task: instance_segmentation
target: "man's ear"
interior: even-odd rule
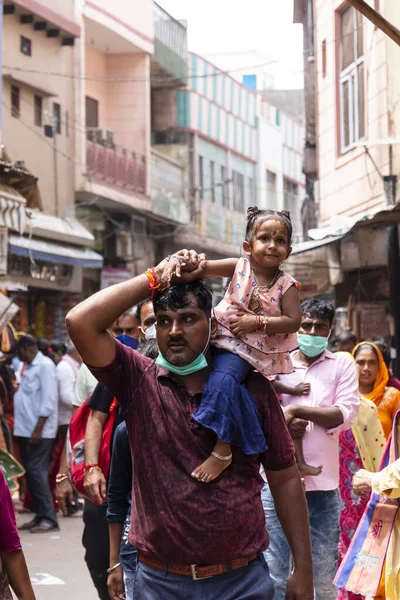
[[[140,338],[142,341],[146,339],[145,333],[142,327],[142,326],[139,325],[138,328],[140,334]]]
[[[251,247],[250,243],[246,240],[245,239],[242,246],[243,250],[247,256],[250,256],[251,254]]]
[[[213,316],[212,315],[211,322],[211,332],[210,339],[213,340],[217,338],[218,336],[218,323],[215,317]]]

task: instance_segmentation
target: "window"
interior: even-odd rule
[[[256,197],[255,192],[256,194],[255,186],[255,182],[254,178],[249,178],[249,199],[248,206],[255,204],[256,204]]]
[[[211,202],[215,204],[215,174],[214,161],[210,161],[210,194]]]
[[[323,78],[325,78],[327,74],[327,57],[326,40],[323,40],[322,45],[322,74]]]
[[[289,179],[284,178],[284,208],[290,212],[293,229],[295,235],[299,235],[301,233],[300,224],[300,204],[298,196],[298,185]]]
[[[42,127],[43,106],[42,97],[35,94],[34,99],[34,121],[36,126],[41,127]]]
[[[227,182],[228,178],[227,172],[227,168],[223,166],[221,166],[221,174],[222,196],[222,204],[225,208],[229,206],[229,198],[228,187],[229,183]]]
[[[340,76],[339,80],[340,92],[340,127],[341,151],[344,152],[365,135],[365,113],[364,64],[363,18],[360,12],[352,7],[347,7],[340,15],[341,34],[340,39]]]
[[[32,44],[31,40],[21,35],[20,40],[20,49],[21,53],[27,56],[31,56],[32,54]]]
[[[272,210],[276,210],[277,205],[276,188],[276,174],[268,170],[266,172],[266,179],[267,201],[267,208]]]
[[[16,86],[12,86],[11,89],[11,115],[15,118],[19,118],[20,116],[20,89]]]
[[[201,200],[205,199],[204,198],[204,160],[202,156],[199,156],[199,195]]]
[[[69,134],[69,111],[65,111],[65,134],[68,138]]]
[[[57,134],[61,134],[61,108],[60,104],[56,103],[53,103],[53,120],[55,131]]]
[[[280,127],[281,125],[281,114],[279,110],[277,110],[276,113],[275,122],[276,126]]]
[[[244,211],[244,176],[236,171],[232,171],[233,187],[233,209],[238,212],[243,213]]]
[[[86,128],[99,128],[99,105],[98,101],[89,97],[86,97]]]

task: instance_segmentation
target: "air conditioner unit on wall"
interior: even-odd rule
[[[142,217],[133,216],[131,221],[131,225],[133,244],[133,257],[136,259],[142,259],[145,257],[147,248],[147,234],[146,219]]]
[[[121,229],[117,232],[116,237],[116,256],[125,260],[132,260],[133,254],[133,245],[132,234],[130,230]]]
[[[105,129],[97,128],[87,128],[87,140],[109,147],[114,147],[114,132]]]

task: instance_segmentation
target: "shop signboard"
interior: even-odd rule
[[[132,277],[132,273],[129,268],[125,268],[103,267],[101,275],[101,283],[100,288],[104,289],[112,285],[124,282],[128,280]]]
[[[0,275],[4,275],[7,274],[8,247],[8,229],[5,227],[0,227]]]

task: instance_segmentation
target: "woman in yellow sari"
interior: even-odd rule
[[[359,390],[361,395],[370,400],[378,407],[378,415],[384,431],[386,439],[390,436],[394,418],[400,406],[400,391],[395,388],[387,386],[389,378],[389,373],[380,350],[376,345],[370,342],[362,342],[354,348],[353,354],[359,369]]]

